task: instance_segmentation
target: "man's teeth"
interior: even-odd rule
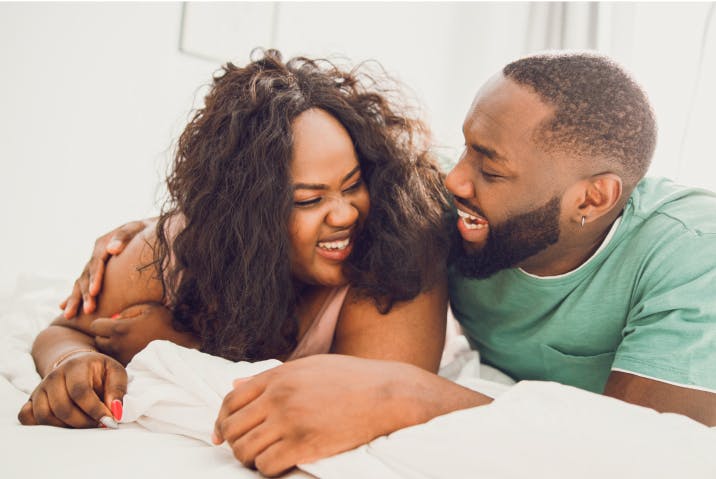
[[[485,220],[469,214],[461,210],[457,210],[459,216],[462,220],[464,225],[469,229],[480,229],[484,228],[487,224]]]
[[[319,242],[318,245],[319,247],[330,250],[342,250],[346,248],[350,243],[350,238],[347,238],[344,240],[328,242]]]

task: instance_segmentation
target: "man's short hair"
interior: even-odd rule
[[[654,114],[646,95],[639,85],[615,62],[605,57],[589,53],[546,53],[523,58],[505,66],[502,72],[505,77],[531,88],[547,104],[555,108],[554,115],[539,129],[536,139],[546,151],[564,152],[586,162],[595,162],[620,176],[630,190],[645,174],[648,168],[655,148],[657,128]]]

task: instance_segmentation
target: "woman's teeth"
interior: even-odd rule
[[[318,247],[329,250],[342,250],[346,248],[350,243],[350,238],[347,238],[344,240],[328,242],[318,242]]]
[[[462,220],[464,225],[469,229],[482,229],[487,225],[487,221],[485,219],[468,214],[461,210],[457,210],[459,216]]]

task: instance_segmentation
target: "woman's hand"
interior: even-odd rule
[[[101,351],[112,356],[125,365],[150,342],[157,339],[165,339],[186,347],[199,348],[199,341],[190,333],[182,333],[175,330],[172,325],[172,313],[168,308],[158,303],[147,303],[132,306],[111,318],[98,318],[91,323],[90,330],[95,336],[95,345]]]
[[[124,367],[112,358],[98,352],[82,351],[69,356],[47,375],[33,392],[28,401],[20,410],[18,418],[23,425],[47,425],[74,428],[88,428],[97,427],[101,424],[110,427],[116,427],[116,421],[121,419],[121,401],[126,392],[127,382],[127,375]]]
[[[96,240],[92,256],[84,268],[80,276],[75,282],[71,294],[60,304],[60,308],[64,310],[64,318],[69,319],[77,315],[81,303],[85,313],[90,314],[96,310],[96,297],[101,290],[106,262],[111,256],[120,254],[131,240],[148,226],[154,224],[153,220],[134,221],[123,225],[107,233]]]

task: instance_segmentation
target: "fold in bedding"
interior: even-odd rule
[[[521,382],[512,386],[503,374],[479,364],[479,354],[466,349],[458,337],[441,373],[457,382],[496,398],[490,405],[452,413],[378,439],[352,451],[302,466],[290,477],[350,478],[522,478],[527,477],[584,478],[629,477],[711,479],[716,478],[716,430],[676,414],[665,414],[559,384],[542,382]],[[13,294],[0,318],[0,477],[128,477],[200,477],[204,479],[259,477],[257,473],[241,467],[226,446],[209,446],[211,429],[222,400],[235,378],[253,375],[281,363],[274,360],[257,363],[234,363],[158,340],[152,343],[128,365],[130,384],[124,400],[124,418],[119,430],[68,430],[44,426],[20,427],[15,414],[39,380],[29,353],[33,338],[57,312],[56,301],[67,288],[67,283],[27,282],[26,288]]]

